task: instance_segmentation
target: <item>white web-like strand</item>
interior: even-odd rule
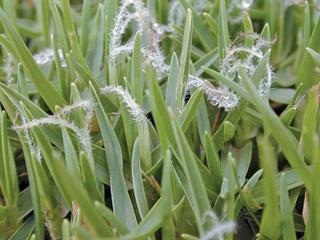
[[[168,17],[168,21],[170,26],[182,26],[184,22],[185,17],[187,13],[184,7],[182,6],[180,1],[176,0],[170,2],[170,9]]]
[[[44,50],[34,55],[33,58],[38,65],[45,65],[54,61],[54,50],[49,48],[48,49],[44,49]],[[66,68],[67,66],[65,59],[64,60],[62,49],[58,49],[58,55],[61,62],[61,67]]]
[[[254,39],[255,43],[251,48],[249,48],[242,46],[233,46],[227,49],[225,58],[221,61],[220,71],[223,75],[233,80],[238,74],[238,66],[241,65],[244,67],[249,77],[253,75],[259,63],[263,57],[265,49],[270,48],[270,42],[268,42],[263,39],[257,34],[253,34],[251,39]],[[274,76],[270,63],[268,63],[266,67],[264,75],[259,84],[258,89],[260,95],[264,97],[268,97],[273,80]]]
[[[170,9],[169,13],[168,20],[170,26],[181,26],[184,24],[184,20],[187,13],[186,9],[184,7],[179,0],[172,0],[170,3]],[[213,5],[212,1],[206,0],[192,0],[194,1],[190,1],[190,3],[194,8],[194,9],[198,15],[199,13],[199,15],[205,11],[206,7]]]
[[[81,100],[83,101],[76,102],[72,105],[64,107],[58,112],[50,116],[32,120],[28,122],[26,120],[23,116],[22,119],[22,125],[15,125],[13,128],[18,131],[24,131],[27,141],[27,142],[31,149],[34,149],[31,138],[29,134],[29,130],[35,127],[45,125],[53,125],[67,128],[74,132],[77,138],[83,149],[88,155],[89,159],[93,160],[93,156],[91,147],[90,126],[91,121],[93,116],[93,111],[94,105],[91,100]],[[76,109],[83,109],[85,113],[85,121],[83,127],[79,127],[73,122],[67,121],[69,120],[64,119],[68,114]]]
[[[254,1],[255,0],[230,0],[227,4],[227,11],[229,15],[229,21],[232,23],[239,23],[242,19],[242,14],[243,12],[249,10],[252,5]],[[168,20],[170,26],[183,26],[185,17],[187,12],[179,0],[172,0],[170,3],[170,8]],[[212,6],[212,2],[214,1],[204,0],[192,0],[194,1],[190,1],[190,3],[194,8],[195,12],[199,15],[203,13],[206,9],[208,7]]]
[[[236,225],[235,223],[230,221],[228,222],[220,222],[214,212],[210,211],[211,212],[206,212],[203,218],[202,222],[205,223],[209,220],[213,227],[204,234],[200,239],[203,240],[223,240],[225,234],[234,232],[236,227]]]
[[[215,87],[208,81],[198,77],[191,75],[189,75],[188,84],[187,82],[186,92],[189,92],[195,89],[201,88],[204,92],[204,93],[207,98],[209,103],[220,108],[224,108],[227,112],[228,111],[236,107],[239,102],[239,99],[237,95],[229,90],[228,88],[223,85]]]
[[[133,41],[132,39],[125,43],[122,42],[123,35],[131,22],[136,23],[137,27],[137,32],[140,32],[142,36],[147,38],[147,43],[142,45],[142,52],[145,59],[149,61],[156,71],[158,78],[161,78],[168,73],[168,67],[165,61],[165,57],[160,46],[161,37],[166,31],[170,31],[170,28],[162,25],[158,24],[155,19],[150,12],[144,5],[144,3],[140,0],[122,0],[121,5],[117,14],[115,18],[113,28],[111,32],[109,48],[110,53],[109,56],[111,62],[115,62],[118,55],[122,53],[131,53],[133,50]]]
[[[3,70],[6,75],[6,79],[7,83],[12,83],[14,79],[13,76],[13,74],[17,71],[17,67],[14,61],[13,56],[12,54],[8,53],[6,58],[5,59],[3,63]]]
[[[136,102],[129,92],[121,86],[104,86],[106,87],[100,89],[101,94],[114,94],[118,97],[121,102],[123,102],[128,109],[132,117],[135,121],[140,122],[145,121],[146,119],[144,111]]]
[[[245,11],[249,10],[249,9],[252,5],[254,1],[255,0],[231,0],[230,4],[229,4],[227,9],[229,16],[229,21],[232,23],[237,23],[241,22],[242,18],[242,13]]]
[[[31,135],[28,129],[23,129],[23,137],[25,141],[25,142],[28,146],[31,153],[40,163],[41,160],[41,154],[39,146],[35,144],[34,143],[32,139]],[[27,124],[27,121],[24,115],[22,114],[19,116],[21,117],[22,125]],[[16,118],[13,122],[13,127],[15,130],[16,125],[16,121],[19,115],[17,112],[16,117]]]
[[[198,13],[202,13],[205,9],[207,7],[212,5],[212,2],[208,0],[194,0],[193,3],[193,4],[195,8],[198,12]]]
[[[132,5],[134,1],[126,0],[122,0],[120,8],[114,21],[113,30],[112,28],[109,46],[110,56],[110,58],[113,62],[117,56],[118,55],[122,52],[127,50],[127,51],[131,52],[132,50],[132,44],[129,45],[131,46],[123,45],[122,44],[122,37],[128,25],[133,18],[133,14],[132,14],[128,11],[128,7]]]

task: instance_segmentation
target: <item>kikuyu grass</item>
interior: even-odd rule
[[[0,38],[1,51],[0,100],[2,109],[0,127],[0,239],[237,239],[316,239],[320,237],[319,191],[317,185],[317,175],[319,171],[319,98],[320,36],[319,1],[236,0],[124,0],[26,1],[2,0],[0,6],[1,33]]]

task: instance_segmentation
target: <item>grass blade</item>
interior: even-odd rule
[[[115,214],[124,222],[125,222],[127,227],[131,229],[136,226],[137,222],[132,205],[128,192],[123,174],[123,163],[121,147],[116,135],[110,122],[106,114],[97,94],[92,85],[91,84],[91,89],[98,103],[96,110],[97,117],[102,134],[102,138],[103,138],[110,177],[111,190],[113,206]]]
[[[50,108],[53,111],[56,105],[63,106],[65,105],[65,102],[61,95],[46,78],[35,62],[30,52],[20,36],[17,31],[9,20],[6,15],[2,9],[0,9],[0,18],[7,33],[11,40],[22,63],[24,67],[27,71],[31,79],[37,88],[41,96]],[[47,94],[48,91],[51,94]]]

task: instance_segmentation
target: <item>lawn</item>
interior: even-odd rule
[[[119,239],[178,240],[278,240],[320,240],[320,135],[320,0],[55,0],[0,0],[0,239],[21,240]]]

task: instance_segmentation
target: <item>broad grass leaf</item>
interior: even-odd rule
[[[96,113],[100,128],[103,140],[106,153],[106,158],[110,175],[110,183],[112,199],[113,206],[115,214],[124,222],[125,222],[127,227],[131,230],[137,223],[137,222],[131,201],[129,196],[124,177],[123,172],[123,163],[121,147],[111,124],[101,104],[99,97],[95,91],[93,86],[91,84],[91,89],[95,97],[98,102],[96,109]]]
[[[31,235],[34,230],[35,222],[34,217],[29,217],[17,230],[18,231],[15,231],[9,239],[12,240],[29,239]]]

